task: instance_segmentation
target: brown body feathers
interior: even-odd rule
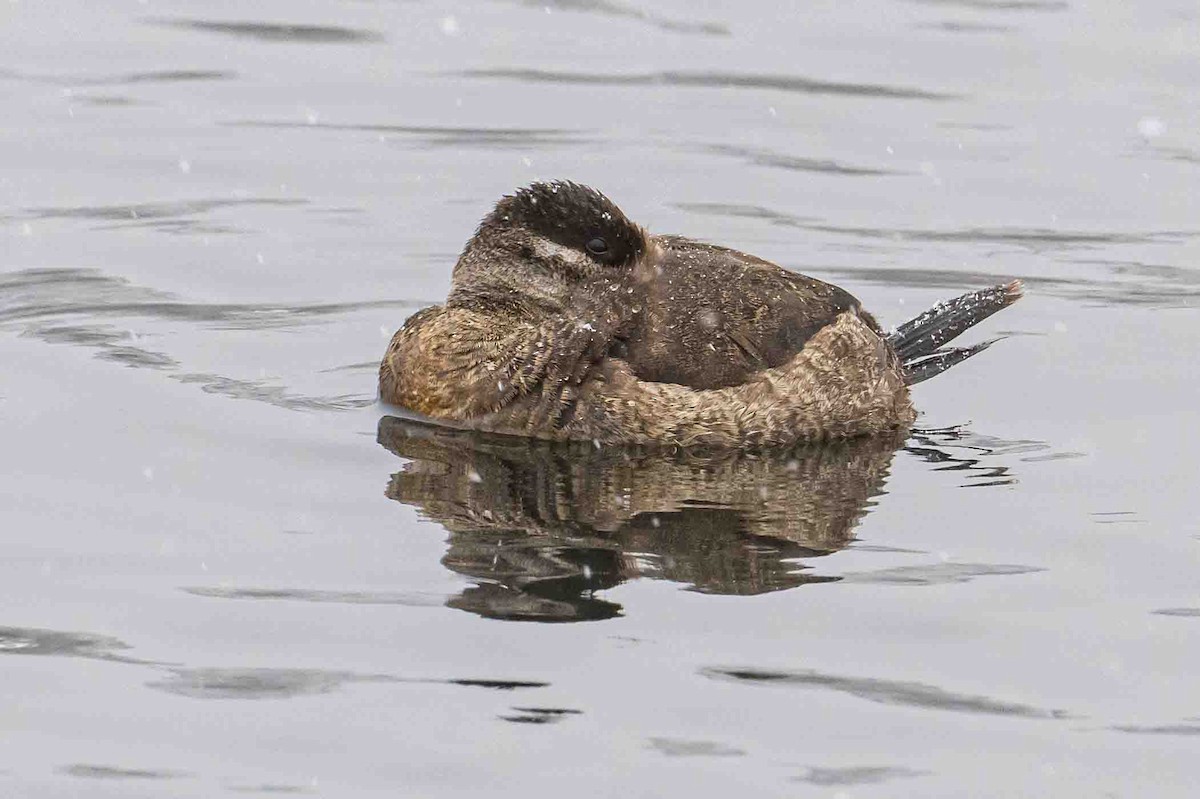
[[[974,351],[930,348],[901,354],[857,300],[839,288],[742,253],[681,238],[650,235],[628,220],[611,201],[588,187],[562,182],[534,185],[501,200],[481,224],[458,261],[447,303],[416,312],[393,337],[380,368],[380,398],[451,425],[555,440],[590,439],[603,443],[755,447],[879,433],[908,427],[916,417],[908,394],[908,356],[958,363]],[[926,327],[960,331],[1020,296],[1018,285],[947,312],[949,320],[922,315]]]

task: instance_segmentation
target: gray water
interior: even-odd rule
[[[197,796],[294,793],[318,796],[1186,796],[1200,772],[1200,628],[1196,354],[1200,333],[1200,13],[1194,3],[964,0],[736,4],[586,0],[542,2],[151,2],[9,2],[0,12],[0,432],[0,793],[6,796]],[[444,297],[455,254],[500,194],[545,178],[572,178],[601,188],[644,226],[733,246],[845,286],[887,324],[898,324],[941,298],[1016,276],[1029,295],[978,332],[1007,339],[915,392],[924,433],[910,440],[756,459],[658,460],[464,440],[404,423],[375,402],[375,369],[388,337],[414,309]]]

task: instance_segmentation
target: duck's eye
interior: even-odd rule
[[[588,252],[594,255],[601,255],[606,253],[609,251],[609,247],[606,241],[603,238],[595,237],[587,242],[585,246]]]

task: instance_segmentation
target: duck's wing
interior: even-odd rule
[[[641,284],[641,311],[613,354],[628,362],[633,373],[642,380],[677,384],[697,389],[723,388],[748,382],[759,372],[788,363],[816,333],[847,312],[862,314],[874,328],[875,324],[862,310],[857,299],[842,289],[819,280],[785,270],[776,265],[736,251],[679,238],[663,238],[664,253],[649,278]]]
[[[518,408],[528,433],[558,425],[573,401],[577,388],[597,361],[603,358],[620,317],[609,310],[598,311],[585,323],[562,313],[538,314],[529,310],[475,303],[469,306],[450,303],[423,309],[409,318],[391,341],[380,367],[380,397],[384,401],[445,422],[468,422],[507,408]]]

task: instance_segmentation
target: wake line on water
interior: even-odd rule
[[[17,334],[50,343],[70,345],[92,349],[98,358],[131,367],[160,371],[178,382],[199,386],[205,392],[237,399],[250,399],[290,410],[311,411],[344,411],[370,406],[375,402],[374,393],[312,396],[289,391],[287,387],[264,380],[246,380],[207,372],[187,371],[175,357],[146,347],[145,340],[117,320],[137,319],[205,326],[210,329],[248,331],[286,330],[330,322],[348,314],[379,308],[419,308],[429,303],[408,299],[316,304],[208,304],[182,301],[167,292],[137,285],[93,269],[29,269],[0,276],[0,329],[16,330]]]

